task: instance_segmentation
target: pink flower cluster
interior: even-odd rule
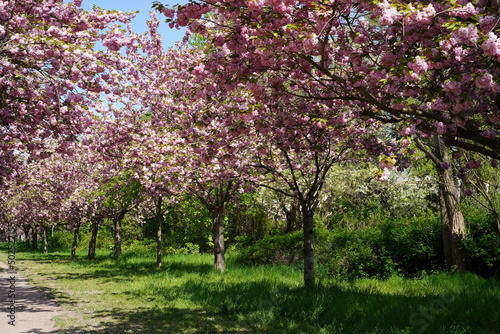
[[[500,39],[495,33],[491,32],[487,34],[488,38],[482,43],[481,47],[484,53],[488,55],[497,57],[497,60],[500,61]]]
[[[470,25],[467,27],[461,28],[456,31],[452,32],[451,37],[458,41],[456,42],[462,43],[469,46],[472,46],[479,41],[479,37],[476,26]]]

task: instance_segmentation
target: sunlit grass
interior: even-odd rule
[[[154,268],[155,258],[153,253],[126,253],[118,260],[114,260],[110,253],[99,253],[95,261],[86,260],[84,252],[71,261],[67,253],[44,254],[20,251],[17,256],[19,271],[31,278],[34,284],[57,300],[63,311],[55,320],[63,333],[269,333],[497,333],[500,326],[500,282],[481,278],[471,274],[455,275],[440,273],[416,279],[393,277],[385,280],[365,279],[350,281],[331,280],[326,277],[318,277],[319,284],[314,290],[302,287],[302,275],[300,266],[247,266],[234,263],[228,254],[228,270],[224,275],[212,270],[212,255],[167,255],[161,269]],[[5,261],[5,252],[0,254],[0,261]]]

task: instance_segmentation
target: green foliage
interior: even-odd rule
[[[239,256],[239,261],[243,263],[264,264],[289,263],[294,263],[302,258],[303,240],[303,235],[302,231],[298,231],[283,235],[268,236],[241,250]]]
[[[484,210],[470,210],[466,211],[467,222],[468,221],[467,237],[464,242],[464,246],[470,258],[470,269],[476,273],[488,277],[500,277],[500,234],[497,229],[495,220],[492,213]]]
[[[382,242],[383,235],[381,230],[373,227],[355,231],[350,231],[344,228],[335,229],[331,231],[324,229],[317,230],[315,240],[316,246],[317,262],[325,268],[329,275],[339,278],[344,278],[351,279],[363,277],[385,277],[389,276],[394,272],[395,266],[392,260],[384,251]]]
[[[192,197],[186,197],[185,200],[172,207],[165,216],[165,247],[171,247],[176,250],[182,248],[188,243],[197,244],[200,251],[212,251],[209,243],[212,239],[212,217],[209,211],[196,199]]]
[[[416,217],[409,219],[401,219],[387,222],[379,225],[383,235],[381,242],[385,252],[394,262],[398,271],[406,276],[417,276],[423,271],[433,271],[442,269],[444,265],[444,260],[442,250],[441,224],[439,216],[430,214],[426,216]]]
[[[200,254],[200,249],[199,245],[188,242],[182,247],[176,248],[171,246],[167,247],[164,251],[165,254],[171,254],[169,255],[176,254]]]
[[[48,238],[48,245],[49,251],[58,251],[67,250],[71,249],[73,241],[73,234],[68,232],[68,231],[60,229],[56,229],[53,234],[49,237]]]
[[[125,245],[124,249],[128,252],[147,252],[151,253],[155,252],[157,244],[155,239],[145,239],[143,240],[133,240]]]
[[[430,272],[442,269],[443,263],[439,218],[435,216],[431,216],[402,220],[394,220],[353,230],[345,227],[340,227],[330,230],[323,228],[315,228],[315,251],[316,261],[321,271],[327,275],[342,279],[353,279],[367,277],[385,278],[395,274],[413,277],[418,276],[425,272]],[[301,230],[289,234],[270,236],[241,249],[237,260],[242,263],[264,264],[291,263],[299,261],[302,257],[303,234]]]
[[[103,224],[99,228],[97,239],[96,249],[103,250],[112,250],[114,243],[113,230],[110,222],[105,220]],[[90,238],[90,224],[84,224],[80,230],[80,234],[79,249],[88,249],[89,242]]]

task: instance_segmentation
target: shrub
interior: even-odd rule
[[[50,251],[62,250],[66,250],[71,249],[73,241],[73,234],[68,232],[69,231],[63,230],[58,229],[54,231],[53,235],[48,238],[48,246]]]
[[[323,228],[315,228],[315,257],[319,268],[328,275],[340,278],[351,279],[366,277],[375,277],[384,278],[397,273],[407,276],[419,276],[423,272],[432,272],[443,268],[444,262],[442,252],[440,223],[437,216],[428,216],[418,218],[394,220],[375,225],[370,225],[357,229],[350,229],[346,227],[340,227],[330,230]],[[269,236],[250,245],[245,242],[241,243],[246,246],[240,251],[237,262],[260,264],[293,263],[302,259],[303,231],[298,231],[289,234]]]
[[[353,279],[363,277],[387,277],[394,273],[395,265],[390,257],[385,254],[382,242],[382,232],[378,229],[373,227],[370,227],[359,230],[351,231],[345,228],[339,228],[331,231],[324,229],[318,229],[316,233],[316,255],[318,264],[322,265],[329,275],[341,278]]]
[[[296,231],[294,232],[282,235],[269,236],[262,239],[252,245],[241,250],[238,256],[238,262],[246,263],[261,264],[294,263],[302,258],[303,240],[303,235],[302,231]]]
[[[500,233],[497,232],[495,219],[492,214],[477,214],[468,218],[468,232],[467,237],[464,242],[464,246],[469,256],[470,262],[470,270],[475,273],[487,277],[500,277]]]
[[[380,225],[383,236],[381,242],[384,246],[384,250],[396,265],[398,271],[406,276],[418,276],[423,271],[434,271],[444,268],[444,261],[440,221],[440,217],[435,216],[416,217],[408,219],[401,219],[387,222]]]

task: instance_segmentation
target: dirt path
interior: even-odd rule
[[[54,301],[50,300],[28,283],[28,280],[16,272],[9,270],[8,266],[1,262],[0,264],[0,334],[56,334],[57,332],[52,319],[58,313],[58,308]]]

